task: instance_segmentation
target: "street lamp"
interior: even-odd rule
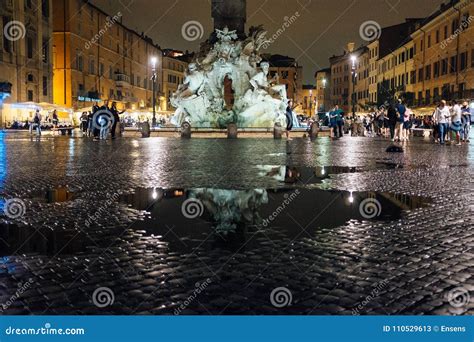
[[[327,82],[326,78],[324,78],[322,79],[323,91],[323,99],[322,110],[325,111],[326,107],[325,108],[326,96],[326,86]]]
[[[314,90],[310,89],[309,94],[310,94],[309,101],[309,115],[311,118],[312,110],[312,103],[313,91]]]
[[[152,127],[156,127],[156,80],[157,76],[156,71],[157,58],[152,56],[151,60],[152,70],[152,89],[153,93],[152,98],[153,114],[152,123]]]
[[[356,64],[357,58],[355,55],[351,55],[350,59],[352,63],[351,71],[352,79],[352,92],[351,96],[352,106],[352,117],[355,118],[355,104],[356,96],[355,91],[356,71]]]

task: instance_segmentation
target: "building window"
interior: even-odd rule
[[[109,67],[109,79],[113,79],[114,74],[113,72],[113,68],[111,64]]]
[[[434,69],[433,72],[433,76],[434,78],[438,78],[440,73],[440,62],[438,61],[436,62],[435,62],[433,66],[434,66],[433,69]]]
[[[436,39],[436,40],[437,45],[440,41],[440,33],[438,29],[436,32],[436,37],[435,35]]]
[[[103,63],[100,63],[99,66],[99,75],[102,76],[103,76],[105,72],[105,68]]]
[[[34,78],[32,74],[28,74],[27,77],[27,82],[34,82]]]
[[[48,96],[48,81],[47,77],[43,76],[42,89],[43,96]]]
[[[95,62],[93,58],[91,56],[89,59],[89,74],[94,75],[95,73]]]
[[[428,48],[432,47],[431,46],[431,35],[428,35]]]
[[[471,67],[474,68],[474,49],[472,49],[471,52]]]
[[[448,72],[448,59],[446,58],[441,61],[441,73],[442,75],[446,75]]]
[[[460,29],[459,28],[459,22],[457,18],[452,21],[452,23],[451,34],[454,35],[456,34],[456,30]]]
[[[32,59],[34,54],[34,42],[32,37],[28,37],[27,40],[27,57],[30,59]]]
[[[450,59],[450,73],[455,73],[457,70],[457,56],[452,56]]]
[[[460,54],[460,69],[461,71],[466,69],[467,67],[467,52],[464,52]]]
[[[423,72],[423,68],[420,68],[418,74],[418,78],[420,81],[420,82],[424,79]]]
[[[430,80],[431,78],[431,65],[427,65],[429,66],[426,66],[425,71],[425,80]]]
[[[43,63],[48,63],[49,59],[49,40],[47,37],[43,37],[42,52],[42,59]]]
[[[40,0],[43,2],[41,3],[42,9],[42,14],[45,18],[49,18],[49,0]]]
[[[83,70],[83,56],[79,54],[78,54],[76,58],[76,68],[77,70],[82,72]]]
[[[32,90],[28,90],[27,93],[27,97],[28,101],[32,102],[34,101],[34,97],[33,92]]]

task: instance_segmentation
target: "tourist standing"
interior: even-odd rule
[[[289,138],[289,132],[292,130],[293,126],[293,119],[292,104],[292,100],[289,100],[288,103],[285,114],[286,118],[287,125],[286,126],[286,130],[285,132],[287,140],[291,140],[290,136]]]
[[[409,140],[410,130],[412,126],[414,118],[412,118],[412,115],[413,113],[407,106],[404,115],[404,120],[402,130],[403,128],[403,134],[402,134],[404,142]]]
[[[87,112],[83,112],[80,119],[81,123],[81,127],[83,134],[84,137],[87,131],[88,125],[87,126],[88,119]]]
[[[387,113],[387,120],[388,126],[390,133],[390,138],[393,143],[395,140],[395,130],[396,126],[399,121],[397,115],[397,110],[394,104],[392,103],[388,106]]]
[[[52,117],[53,130],[54,132],[58,130],[59,119],[58,118],[57,111],[55,110],[53,110]]]
[[[120,122],[120,117],[118,116],[126,111],[124,110],[120,112],[117,110],[117,106],[116,102],[113,102],[111,107],[110,110],[113,116],[114,121],[113,121],[111,130],[112,129],[111,133],[112,139],[115,139],[116,134],[116,130],[117,126]]]
[[[406,108],[401,99],[398,99],[398,102],[396,106],[396,109],[398,120],[396,124],[396,137],[399,141],[403,141],[404,139],[404,129],[403,129],[406,110]]]
[[[38,108],[35,113],[34,120],[33,118],[33,123],[36,129],[38,135],[40,136],[41,134],[41,125],[42,117]]]
[[[448,119],[451,115],[449,109],[446,104],[446,100],[442,100],[437,108],[433,117],[434,119],[434,123],[439,126],[438,127],[439,141],[441,145],[445,145],[445,141],[446,133],[448,129]]]
[[[461,107],[457,101],[453,100],[452,103],[451,116],[451,121],[450,130],[455,133],[456,139],[456,145],[459,146],[461,145],[460,137],[460,133],[463,127],[462,124],[462,112]]]
[[[464,102],[462,108],[461,106],[462,119],[461,140],[464,142],[469,142],[469,138],[471,122],[471,116],[470,109],[468,103],[469,102]]]
[[[87,130],[87,136],[90,137],[93,133],[93,114],[90,110],[88,113]]]

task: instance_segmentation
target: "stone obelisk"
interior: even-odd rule
[[[211,14],[214,20],[214,29],[222,29],[226,26],[231,30],[236,30],[239,36],[241,37],[245,35],[246,13],[246,0],[212,0],[212,12]]]

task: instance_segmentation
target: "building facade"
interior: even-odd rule
[[[414,67],[416,71],[416,81],[413,87],[416,106],[432,106],[440,100],[467,99],[472,99],[474,94],[474,3],[469,0],[456,0],[444,5],[430,17],[428,21],[411,35],[415,49],[414,62]]]
[[[364,46],[354,50],[354,43],[349,43],[343,54],[338,56],[334,56],[329,59],[331,72],[331,106],[337,105],[346,113],[352,112],[357,106],[357,90],[361,92],[365,99],[368,98],[368,82],[365,81],[368,76],[368,58],[367,47]],[[356,89],[357,80],[352,78],[354,70],[357,75],[357,69],[358,65],[365,78],[360,81],[364,81],[358,89]]]
[[[332,105],[331,100],[331,68],[328,68],[317,71],[315,75],[316,81],[316,103],[318,112],[326,112],[330,110]]]
[[[19,103],[30,102],[39,103],[43,102],[52,103],[52,78],[53,74],[52,59],[52,29],[53,25],[51,0],[3,0],[0,9],[0,24],[2,37],[0,43],[0,121],[2,126],[16,120],[22,120],[26,117],[17,117],[16,111],[2,110],[11,104],[19,105]],[[34,115],[34,109],[28,115],[29,120]]]
[[[179,85],[183,83],[188,64],[188,63],[178,58],[181,57],[176,55],[173,58],[173,55],[164,53],[163,58],[163,94],[164,98],[161,104],[162,110],[167,111],[176,109],[171,105],[170,100],[173,94],[173,93],[177,91]]]
[[[161,80],[163,62],[162,53],[159,47],[155,45],[151,39],[124,26],[121,22],[122,12],[108,14],[85,0],[53,0],[53,8],[54,26],[53,30],[54,46],[53,66],[54,70],[54,103],[59,105],[78,109],[91,106],[93,103],[107,100],[116,101],[120,109],[139,110],[148,110],[152,107],[153,87],[152,79],[153,73],[152,59],[156,58],[156,66],[157,82],[156,89],[158,98],[162,89]]]
[[[270,65],[269,71],[270,77],[278,76],[278,83],[286,86],[287,98],[292,100],[294,104],[302,103],[302,96],[301,91],[303,88],[303,71],[302,66],[299,65],[294,58],[280,55],[262,55],[263,60],[268,61]]]

